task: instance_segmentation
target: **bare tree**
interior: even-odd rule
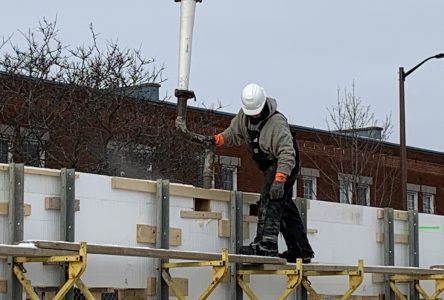
[[[390,204],[396,184],[398,169],[391,166],[387,161],[390,157],[384,143],[391,134],[392,126],[388,115],[380,125],[369,107],[365,105],[360,97],[355,94],[355,86],[353,83],[351,92],[346,89],[341,92],[338,88],[337,103],[328,109],[328,117],[326,121],[329,134],[318,138],[324,145],[324,155],[315,157],[311,153],[306,154],[322,173],[324,182],[324,191],[318,189],[318,193],[321,193],[331,199],[335,199],[339,197],[341,202],[365,205],[381,206]],[[371,190],[373,197],[369,197]],[[375,201],[370,203],[371,199]]]
[[[189,170],[197,168],[202,148],[184,141],[174,128],[175,108],[162,99],[152,98],[152,86],[163,82],[162,73],[165,66],[156,66],[154,59],[145,59],[140,50],[121,48],[117,42],[108,41],[102,45],[91,24],[91,44],[74,47],[64,44],[59,38],[56,22],[43,20],[35,31],[20,32],[24,46],[13,44],[11,37],[1,43],[0,68],[0,138],[8,142],[10,161],[58,168],[68,167],[83,171],[105,174],[149,178],[167,177],[173,180],[196,184],[198,175],[190,176]],[[196,126],[202,132],[210,133],[212,125],[208,117]]]

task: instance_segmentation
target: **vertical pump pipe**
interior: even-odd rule
[[[178,80],[177,87],[175,91],[175,95],[178,99],[177,112],[177,121],[185,123],[187,100],[194,97],[194,92],[189,90],[189,82],[191,63],[192,44],[194,24],[195,17],[196,3],[202,0],[175,0],[175,2],[181,2],[180,19],[179,51],[178,74]],[[183,131],[186,128],[178,128]]]
[[[179,56],[178,83],[177,88],[180,90],[188,90],[189,82],[189,78],[191,62],[192,44],[194,23],[195,15],[196,4],[196,0],[181,0],[180,25],[180,35]]]
[[[202,0],[175,0],[175,2],[181,2],[180,22],[179,53],[178,81],[175,95],[177,98],[177,105],[176,128],[188,137],[191,141],[205,145],[207,148],[205,151],[205,159],[203,169],[203,188],[212,188],[212,179],[214,156],[214,151],[210,148],[211,146],[206,136],[195,133],[188,130],[186,125],[187,101],[191,98],[195,98],[195,95],[193,91],[189,90],[189,81],[191,65],[192,42],[195,16],[196,4],[198,2],[202,2]]]

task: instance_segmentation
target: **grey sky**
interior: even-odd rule
[[[398,67],[403,66],[407,70],[431,55],[444,52],[444,0],[322,0],[306,1],[284,0],[205,0],[197,6],[190,85],[198,97],[198,102],[191,104],[211,106],[219,101],[225,106],[224,111],[236,113],[239,108],[239,97],[242,87],[249,82],[255,82],[264,86],[270,96],[277,98],[279,109],[286,114],[292,124],[326,129],[326,108],[334,105],[337,99],[337,89],[350,89],[354,80],[357,95],[372,108],[379,120],[391,113],[394,127],[390,141],[398,143]],[[5,37],[14,32],[17,39],[17,30],[35,28],[43,17],[53,21],[57,17],[61,36],[64,42],[75,45],[90,41],[88,26],[91,21],[103,40],[118,40],[120,45],[130,48],[141,48],[145,57],[156,57],[157,63],[167,66],[163,76],[168,79],[163,85],[161,93],[172,95],[177,81],[177,66],[179,19],[179,4],[171,0],[120,1],[111,0],[77,1],[44,0],[40,1],[4,1],[0,15],[0,34]],[[406,79],[406,103],[407,145],[444,152],[444,139],[441,135],[444,128],[444,59],[429,61]]]

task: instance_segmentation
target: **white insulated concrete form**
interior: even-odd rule
[[[154,247],[149,225],[156,226],[156,182],[76,173],[75,186],[76,211],[75,216],[75,240],[101,244]],[[316,253],[315,262],[342,264],[357,264],[358,259],[364,259],[364,265],[384,265],[383,226],[382,209],[312,200],[308,202],[307,214],[309,239]],[[229,248],[229,239],[224,237],[222,225],[230,216],[229,208],[230,191],[206,190],[170,183],[170,227],[174,228],[171,249],[211,252],[221,252],[223,248]],[[24,199],[27,210],[24,219],[24,240],[60,240],[60,211],[57,207],[57,198],[62,194],[60,170],[25,168]],[[90,288],[135,289],[147,288],[151,278],[156,276],[156,259],[151,258],[95,255],[89,255],[87,268],[81,280]],[[427,267],[444,262],[444,216],[419,214],[419,267]],[[211,277],[211,268],[182,268],[170,270],[172,277],[188,278],[188,299],[195,299],[207,287]],[[261,299],[275,299],[286,285],[286,276],[251,275],[250,286]],[[402,212],[395,212],[394,236],[395,240],[395,266],[409,266],[408,227]],[[54,287],[59,285],[60,267],[56,265],[33,264],[26,269],[34,287]],[[333,277],[329,276],[310,279],[317,292],[328,295],[342,294],[347,288],[347,277]],[[366,274],[363,282],[354,294],[365,296],[377,296],[384,293],[384,285],[370,274]],[[256,226],[254,217],[249,217],[249,204],[254,202],[258,195],[246,194],[243,209],[246,230],[244,234],[250,237],[243,242],[247,244],[254,237]],[[0,207],[7,206],[9,195],[9,180],[8,165],[0,165]],[[0,243],[7,244],[9,240],[8,215],[3,211],[0,215],[1,236]],[[229,299],[228,283],[221,283],[211,295],[209,299]],[[196,198],[209,199],[208,212],[195,212]],[[0,278],[8,278],[8,269],[6,261],[1,261]],[[423,285],[427,291],[432,292],[433,283]],[[285,244],[280,237],[280,251],[285,250]],[[5,294],[0,294],[0,299],[7,299]],[[402,290],[407,293],[407,287]]]

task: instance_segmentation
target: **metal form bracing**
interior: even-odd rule
[[[239,285],[251,300],[257,300],[259,299],[248,285],[244,280],[244,275],[287,275],[287,284],[285,289],[277,299],[282,300],[286,299],[294,290],[298,286],[301,284],[303,276],[302,275],[302,260],[299,258],[294,266],[288,265],[289,269],[268,270],[264,270],[258,269],[253,266],[243,266],[242,269],[237,271],[237,280]]]
[[[13,163],[9,165],[9,236],[9,243],[13,244],[22,241],[24,237],[24,213],[23,209],[24,205],[24,164],[17,164]],[[16,279],[13,274],[13,268],[8,274],[8,280],[7,284],[8,288],[8,299],[19,300],[23,298],[23,292],[21,284]],[[12,264],[11,258],[8,258],[8,267],[11,268]]]
[[[243,241],[243,213],[242,209],[243,205],[243,192],[233,191],[231,192],[230,209],[230,253],[239,253],[239,250],[242,245]],[[230,299],[237,300],[243,299],[242,287],[237,284],[236,279],[237,270],[242,265],[238,264],[233,264],[230,269]]]
[[[169,270],[173,268],[194,267],[202,267],[209,266],[213,269],[211,282],[202,294],[197,298],[200,300],[207,299],[221,281],[223,277],[227,274],[228,270],[228,249],[223,249],[222,254],[220,260],[206,261],[188,262],[166,263],[162,263],[162,276],[164,280],[167,284],[173,291],[178,299],[185,300],[186,298],[175,285],[170,275],[169,274]]]
[[[309,200],[304,198],[296,198],[296,205],[300,215],[302,222],[303,225],[306,231],[307,228],[307,205]],[[306,300],[308,299],[306,287],[305,289],[304,285],[300,285],[296,288],[296,292],[293,299],[298,300]]]
[[[45,263],[52,262],[62,262],[68,264],[68,275],[66,280],[54,297],[53,300],[59,300],[64,299],[65,296],[75,284],[80,289],[83,295],[86,300],[95,300],[95,298],[84,284],[80,278],[86,268],[87,258],[87,246],[84,241],[80,245],[79,253],[75,255],[66,255],[42,257],[14,257],[13,264],[13,272],[28,296],[32,300],[38,300],[40,299],[33,287],[30,280],[25,276],[26,270],[24,267],[25,263],[41,262]]]
[[[170,201],[169,184],[169,180],[165,180],[159,179],[157,182],[156,194],[157,196],[157,220],[156,241],[156,249],[169,249],[169,233],[170,221],[169,214]],[[156,263],[156,269],[159,270],[157,275],[156,286],[156,290],[159,296],[158,296],[160,300],[165,300],[169,299],[169,290],[165,280],[162,280],[164,277],[161,265],[168,262],[168,258],[159,258]]]

